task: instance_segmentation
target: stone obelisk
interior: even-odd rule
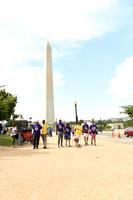
[[[44,109],[45,115],[45,119],[46,123],[53,123],[54,121],[54,103],[53,86],[53,81],[52,64],[52,50],[49,42],[48,42],[45,49],[45,82],[44,89],[45,105],[45,111]]]

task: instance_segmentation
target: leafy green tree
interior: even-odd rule
[[[13,116],[12,114],[12,119],[8,120],[5,121],[7,121],[4,126],[10,127],[14,121],[15,119],[19,117],[19,115],[15,114]]]
[[[12,114],[14,116],[15,107],[17,102],[17,96],[13,96],[12,94],[6,92],[4,88],[3,90],[0,90],[0,121],[4,120],[8,120],[6,121],[10,120]]]
[[[122,113],[126,114],[131,118],[133,118],[133,106],[131,105],[124,105],[126,106],[122,106],[120,107],[124,110],[119,113]]]
[[[133,127],[133,120],[127,120],[129,121],[124,121],[123,124],[124,124],[124,128],[131,127]]]
[[[80,119],[82,120],[79,120],[80,123],[84,123],[84,120]]]
[[[106,126],[107,124],[107,122],[106,121],[98,120],[96,123],[96,125]]]
[[[110,129],[112,127],[108,125],[107,125],[103,128],[106,130]]]

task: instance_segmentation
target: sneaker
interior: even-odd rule
[[[42,147],[45,149],[46,149],[46,146]]]
[[[87,146],[87,143],[85,143],[85,146]]]
[[[86,143],[88,147],[88,142],[86,142]]]
[[[60,145],[58,145],[58,148],[60,148]]]
[[[33,149],[35,149],[34,147]]]
[[[63,145],[60,146],[63,147]]]
[[[96,144],[93,145],[96,146]]]
[[[80,143],[78,146],[79,147],[81,147]]]
[[[93,145],[92,141],[91,144],[92,145]]]

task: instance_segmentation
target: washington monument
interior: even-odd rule
[[[45,49],[45,73],[44,80],[45,78],[44,90],[45,106],[45,111],[44,109],[45,115],[45,120],[47,123],[51,123],[54,122],[54,103],[53,86],[53,81],[52,64],[52,50],[49,42],[48,42]]]

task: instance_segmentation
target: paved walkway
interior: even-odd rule
[[[106,133],[103,134],[99,134],[99,139],[103,140],[101,141],[106,141],[116,143],[126,144],[129,145],[133,145],[133,137],[132,136],[128,137],[126,137],[126,136],[121,134],[119,139],[117,134],[113,137],[112,138],[112,134],[107,134],[109,133],[105,134]]]
[[[133,146],[126,144],[118,144],[113,142],[107,141],[102,136],[98,135],[97,138],[97,146],[90,146],[84,147],[82,138],[82,148],[70,147],[57,148],[57,137],[48,138],[48,149],[42,149],[42,141],[40,141],[40,145],[38,151],[37,149],[33,150],[30,144],[23,147],[10,148],[0,147],[0,200],[76,200],[133,200]]]

